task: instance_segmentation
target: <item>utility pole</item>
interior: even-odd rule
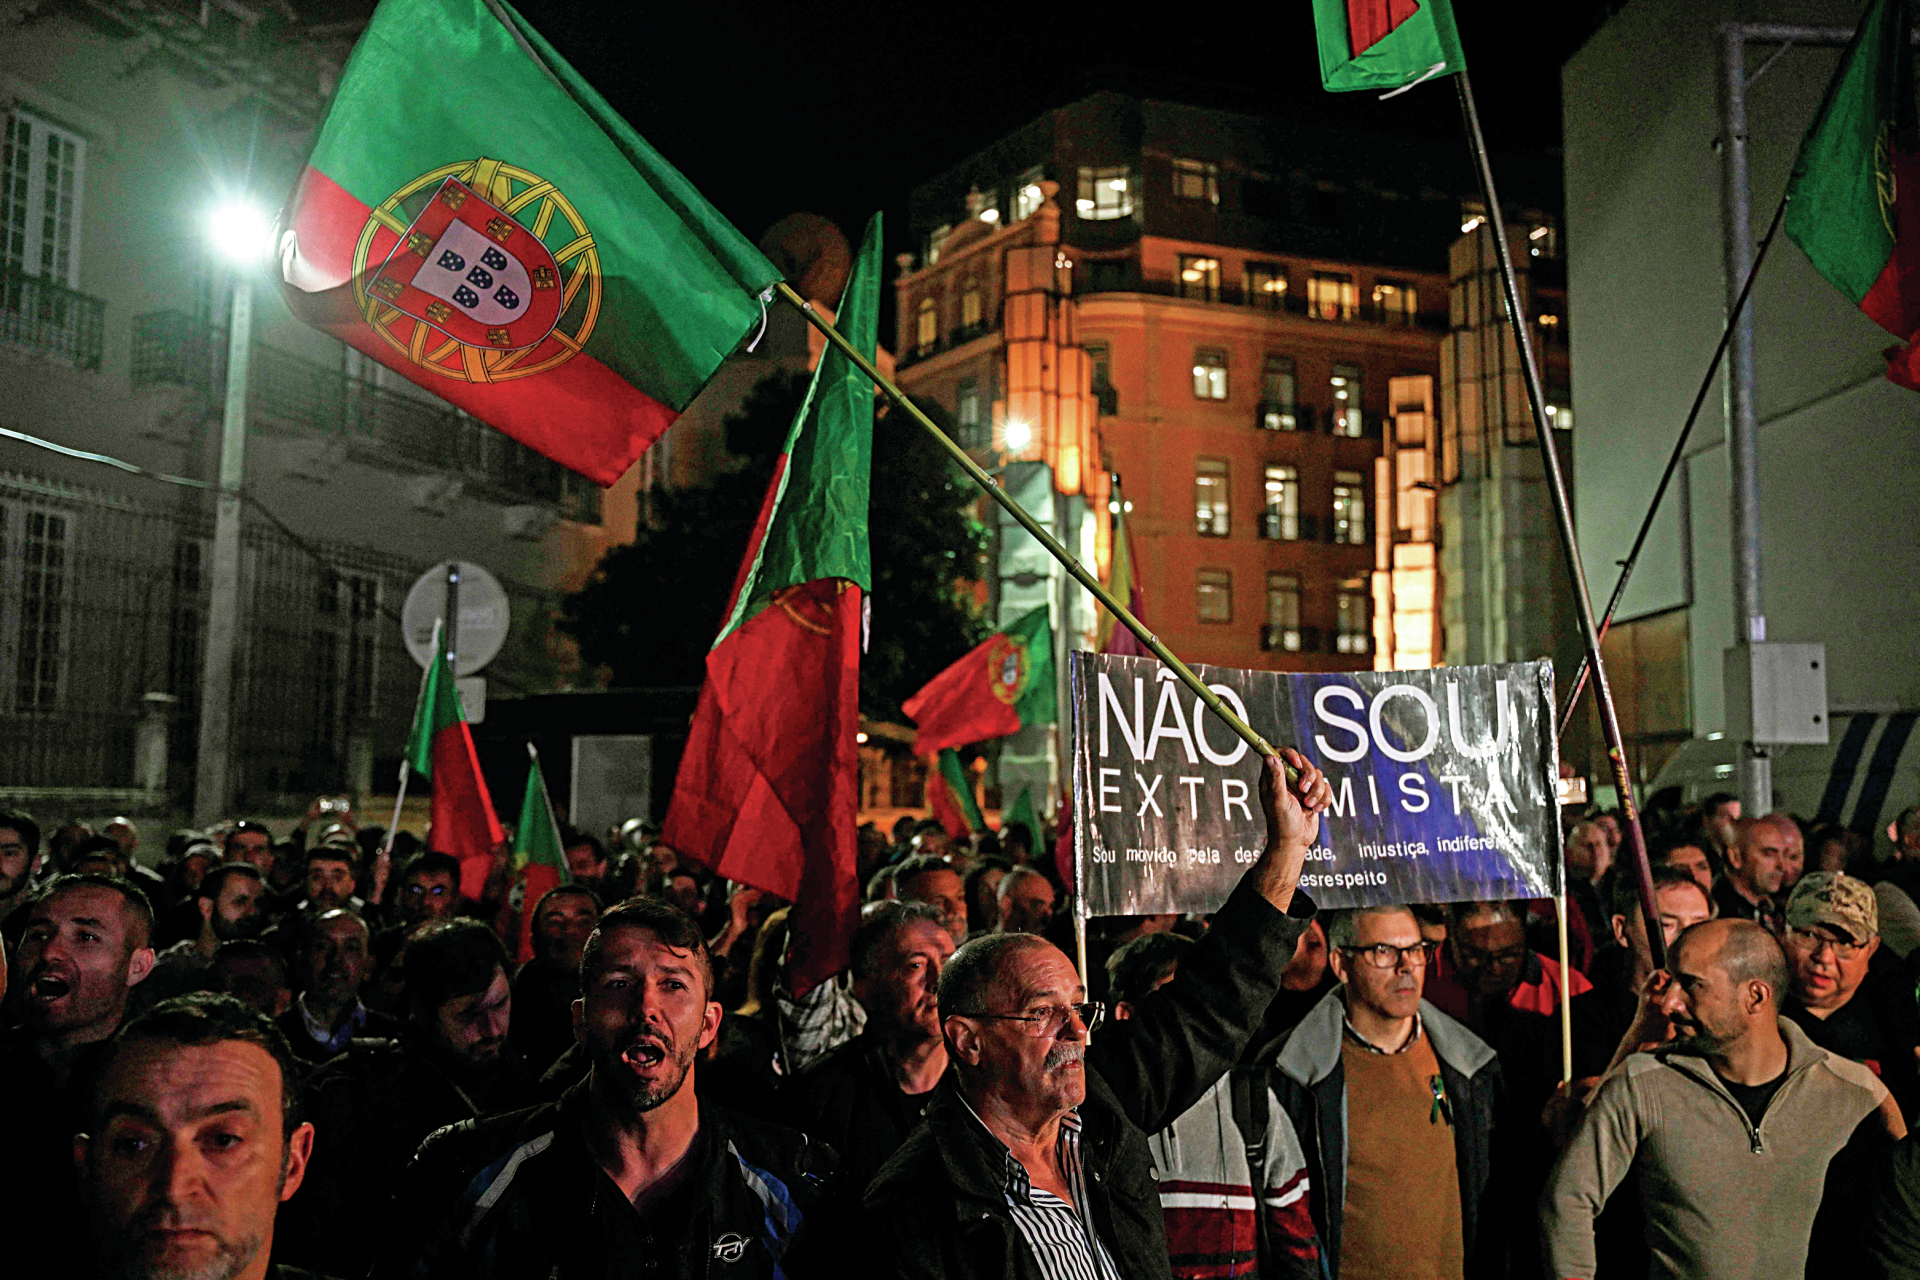
[[[206,826],[223,818],[231,803],[232,720],[236,650],[240,626],[241,490],[243,482],[254,275],[249,266],[234,266],[226,386],[219,466],[207,633],[200,696],[193,813],[195,826]]]

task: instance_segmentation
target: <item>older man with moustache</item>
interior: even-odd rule
[[[1066,1277],[1170,1276],[1167,1241],[1145,1132],[1165,1128],[1232,1067],[1275,991],[1312,908],[1295,887],[1331,792],[1319,771],[1288,750],[1300,777],[1289,786],[1279,758],[1269,758],[1261,786],[1268,827],[1265,850],[1168,985],[1142,999],[1131,1017],[1087,1043],[1102,1009],[1089,1003],[1073,964],[1056,947],[1030,934],[995,933],[960,948],[940,976],[939,1001],[951,1073],[935,1090],[924,1120],[867,1189],[855,1242],[858,1275],[1055,1280]]]

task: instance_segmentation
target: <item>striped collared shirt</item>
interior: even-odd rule
[[[1005,1156],[1004,1193],[1011,1216],[1046,1280],[1121,1280],[1105,1244],[1099,1240],[1086,1192],[1084,1171],[1080,1155],[1081,1122],[1076,1109],[1062,1115],[1056,1151],[1061,1169],[1072,1196],[1072,1204],[1034,1185],[1024,1166],[987,1129],[988,1137],[1001,1146]],[[968,1102],[969,1112],[985,1131],[986,1127]]]
[[[1419,1042],[1423,1034],[1423,1023],[1417,1010],[1413,1016],[1413,1029],[1399,1049],[1390,1050],[1382,1048],[1369,1040],[1356,1029],[1348,1016],[1343,1019],[1344,1029],[1348,1038],[1356,1044],[1377,1055],[1388,1056],[1406,1052]]]

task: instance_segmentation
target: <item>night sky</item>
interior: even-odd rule
[[[1454,95],[1446,84],[1425,85],[1384,104],[1365,93],[1332,95],[1320,90],[1309,5],[1299,0],[1195,19],[1171,5],[1163,18],[1124,8],[936,4],[885,6],[684,2],[632,6],[544,0],[519,0],[518,7],[628,120],[752,239],[785,213],[803,209],[828,216],[854,237],[876,207],[889,215],[889,253],[905,248],[905,198],[912,187],[1052,107],[1102,88],[1278,117],[1428,137],[1441,146],[1464,146]],[[1608,0],[1521,3],[1517,0],[1456,0],[1456,13],[1490,143],[1498,150],[1551,151],[1560,143],[1559,66],[1605,16]]]

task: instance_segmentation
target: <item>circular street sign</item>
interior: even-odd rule
[[[463,561],[459,563],[458,622],[455,636],[458,677],[476,674],[497,656],[504,644],[510,622],[510,601],[498,580],[483,567]],[[435,624],[444,616],[447,598],[448,562],[441,562],[422,575],[409,590],[402,611],[403,640],[416,662],[425,670],[432,658]]]

